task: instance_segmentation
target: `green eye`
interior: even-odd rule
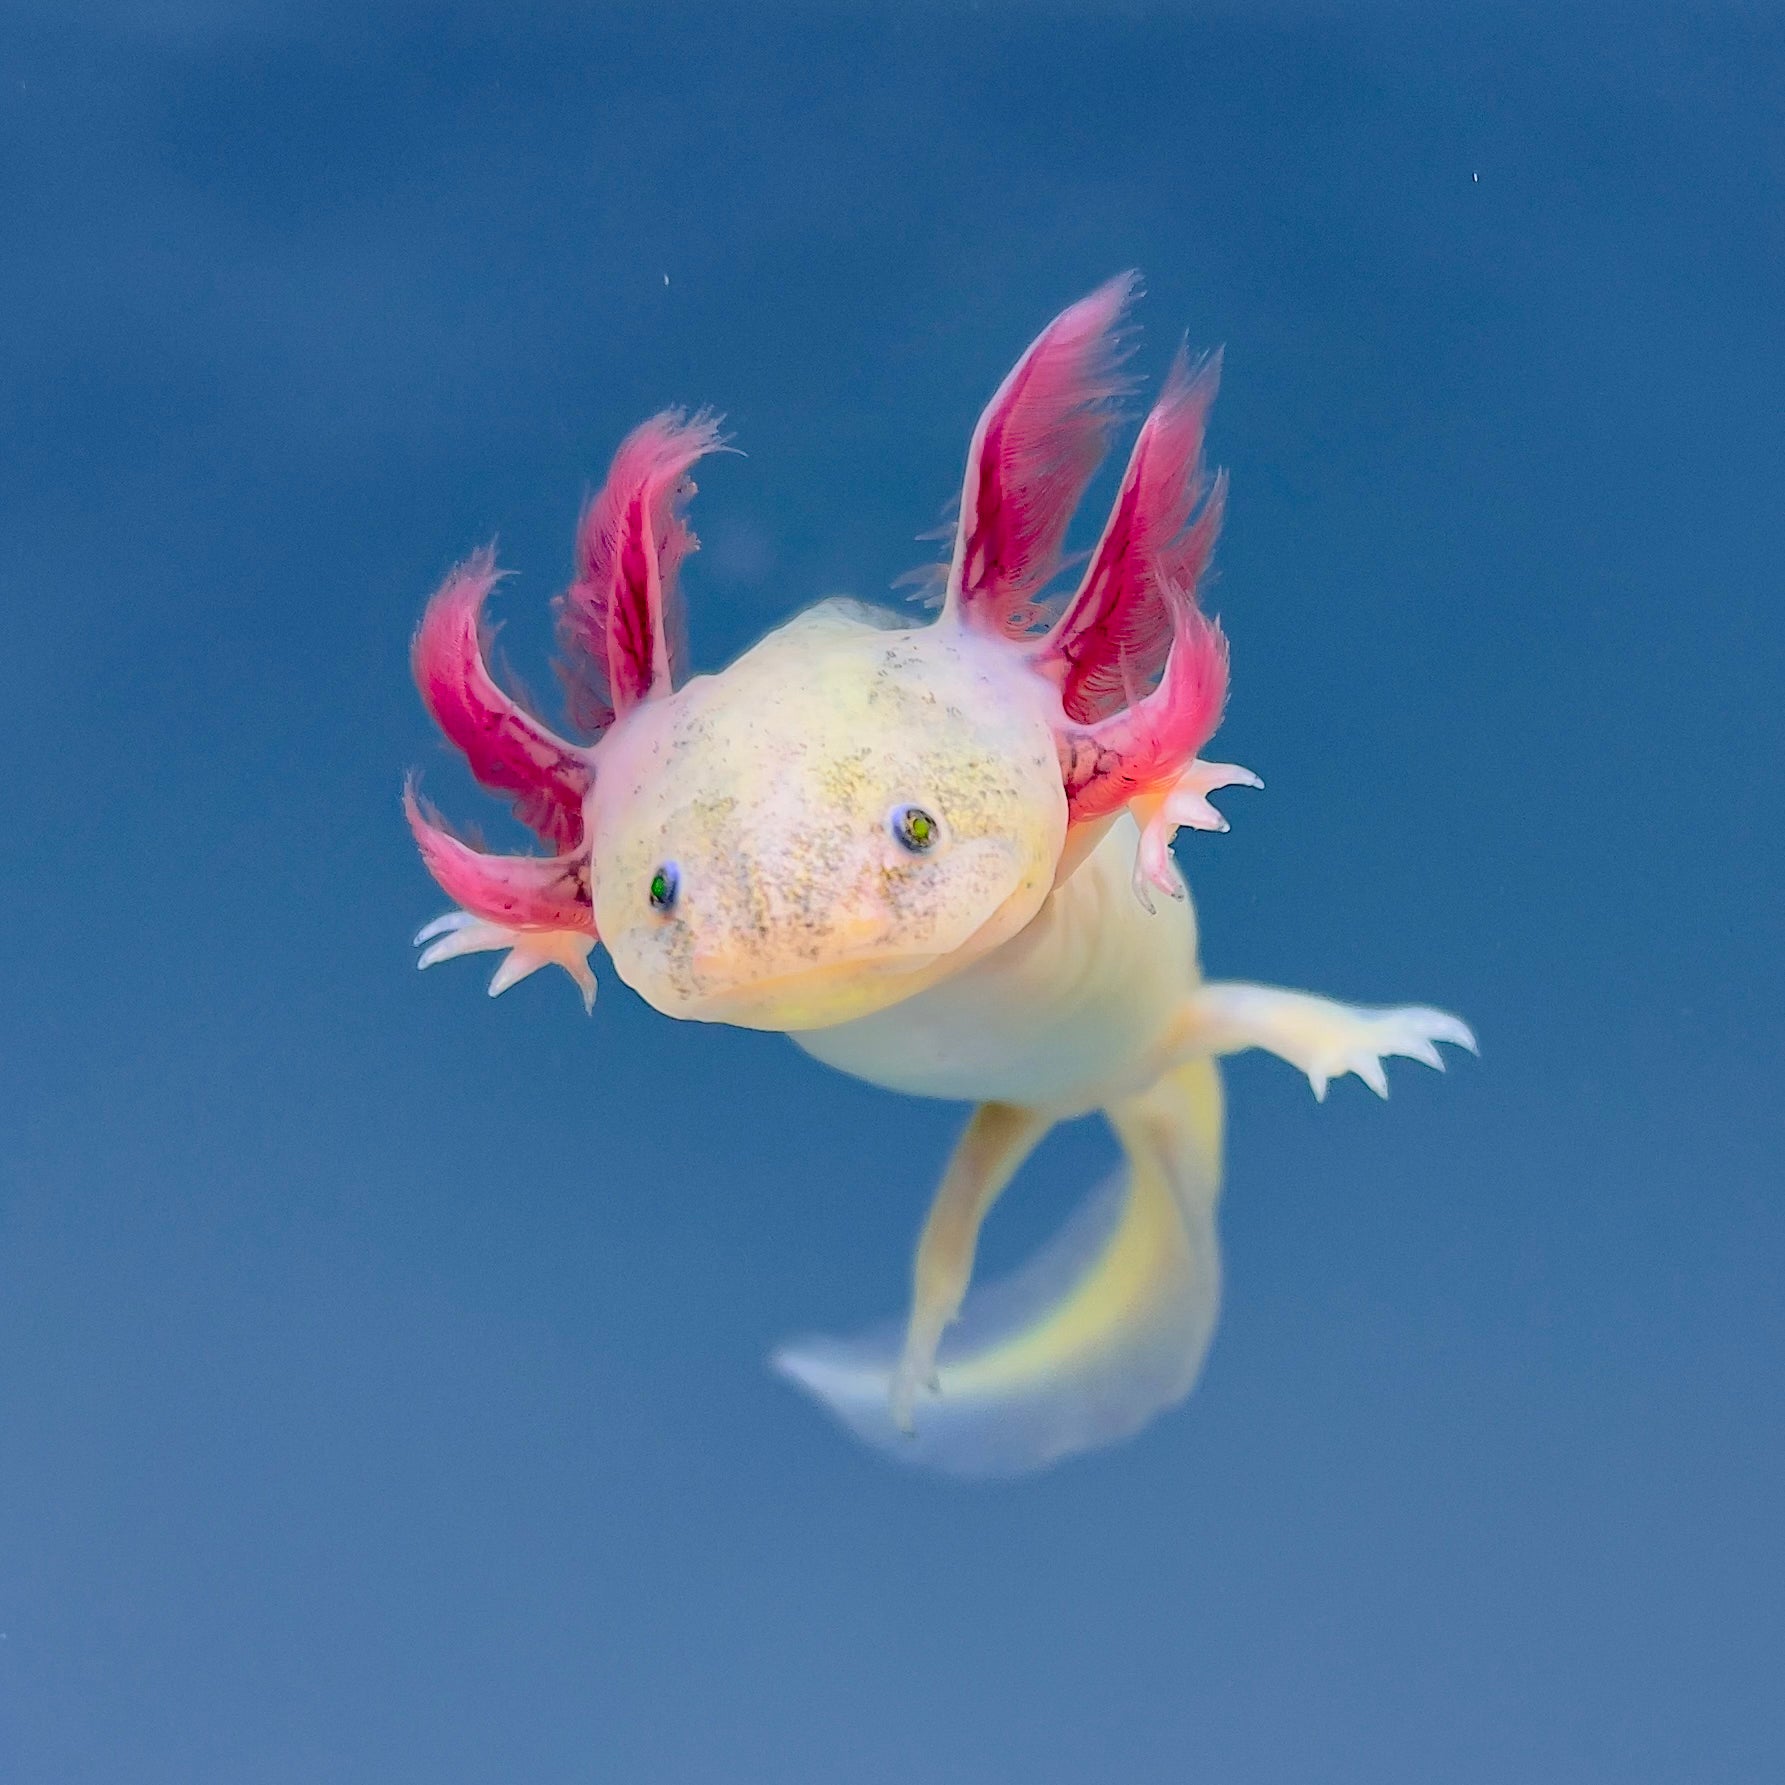
[[[904,805],[895,809],[890,820],[890,827],[896,840],[905,848],[914,853],[926,852],[934,846],[940,835],[940,824],[930,813],[914,805]]]
[[[660,912],[667,912],[674,907],[679,886],[679,873],[674,863],[665,863],[657,869],[649,884],[649,902],[654,909]]]

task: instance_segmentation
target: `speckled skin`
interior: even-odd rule
[[[950,623],[899,626],[853,604],[831,601],[790,621],[719,674],[700,677],[632,712],[605,743],[587,814],[595,921],[621,978],[666,1015],[801,1032],[878,1012],[965,970],[1030,925],[1054,885],[1068,822],[1052,722],[1058,695],[1007,646]],[[936,845],[916,854],[897,841],[890,817],[912,803],[940,821]],[[647,888],[661,865],[674,864],[680,885],[673,911],[653,910]]]

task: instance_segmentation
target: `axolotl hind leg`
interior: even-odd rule
[[[966,1475],[1012,1475],[1127,1437],[1189,1392],[1199,1375],[1219,1306],[1220,1266],[1215,1217],[1220,1181],[1221,1091],[1215,1062],[1204,1056],[1172,1068],[1156,1085],[1106,1111],[1126,1155],[1124,1168],[1074,1214],[1053,1241],[1011,1277],[965,1293],[979,1226],[996,1196],[1051,1123],[1045,1115],[994,1104],[976,1110],[931,1211],[918,1249],[911,1317],[850,1340],[808,1339],[782,1349],[775,1366],[824,1405],[857,1436],[903,1461]]]
[[[975,1109],[926,1217],[914,1260],[912,1302],[903,1347],[890,1388],[890,1412],[897,1428],[912,1432],[918,1391],[940,1391],[935,1365],[943,1333],[959,1314],[969,1286],[980,1228],[993,1203],[1053,1123],[1039,1112],[990,1102]]]

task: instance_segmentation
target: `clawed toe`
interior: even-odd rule
[[[423,949],[417,961],[418,969],[426,969],[441,962],[477,952],[505,952],[489,983],[488,993],[493,998],[547,965],[558,965],[575,981],[587,1012],[591,1011],[598,987],[588,960],[596,938],[580,932],[548,930],[518,930],[491,923],[461,909],[444,914],[418,931],[413,943]]]
[[[1476,1039],[1467,1025],[1447,1013],[1420,1007],[1406,1007],[1380,1012],[1364,1019],[1364,1033],[1336,1047],[1312,1066],[1308,1075],[1317,1100],[1324,1100],[1329,1081],[1353,1072],[1380,1097],[1387,1098],[1388,1085],[1384,1062],[1391,1057],[1410,1058],[1441,1072],[1446,1066],[1436,1043],[1445,1042],[1478,1054]]]
[[[1219,833],[1229,830],[1228,822],[1206,797],[1212,792],[1228,786],[1262,787],[1261,779],[1251,771],[1235,765],[1207,762],[1197,758],[1165,790],[1137,798],[1131,805],[1143,828],[1133,883],[1135,895],[1150,915],[1154,908],[1150,893],[1155,888],[1180,901],[1188,895],[1170,850],[1178,828],[1188,828]]]

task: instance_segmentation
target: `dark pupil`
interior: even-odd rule
[[[649,896],[651,904],[658,909],[666,909],[673,903],[676,887],[676,883],[673,870],[659,869],[654,875],[650,883]]]
[[[934,820],[925,812],[917,808],[908,808],[902,815],[901,827],[903,839],[909,846],[919,849],[927,848],[933,842],[935,831]]]

